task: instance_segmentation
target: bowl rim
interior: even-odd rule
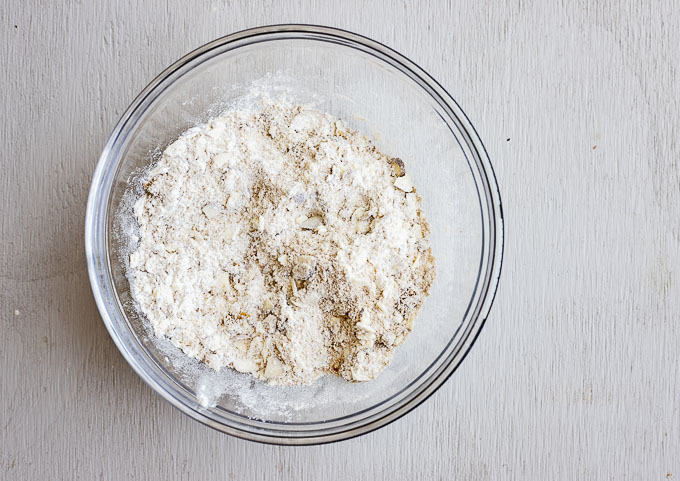
[[[100,156],[94,173],[87,203],[85,226],[85,253],[92,291],[102,319],[110,335],[126,360],[146,384],[177,409],[202,423],[219,431],[252,441],[284,445],[301,445],[329,443],[362,435],[386,425],[406,414],[423,402],[444,384],[468,354],[486,321],[498,288],[504,251],[504,215],[496,177],[486,150],[476,130],[461,107],[437,81],[412,61],[390,48],[365,36],[337,28],[307,24],[279,24],[246,29],[214,40],[192,51],[170,65],[145,87],[125,111],[111,133]],[[473,306],[474,310],[460,335],[455,345],[459,347],[449,352],[450,345],[458,336],[458,331],[433,363],[446,354],[446,359],[428,376],[421,375],[392,397],[396,397],[413,384],[418,383],[417,387],[401,400],[378,410],[388,399],[361,411],[328,421],[333,422],[348,419],[352,422],[330,426],[324,421],[304,425],[251,420],[235,413],[224,411],[241,418],[228,425],[214,419],[211,410],[191,401],[188,396],[179,397],[177,387],[170,393],[163,378],[153,378],[145,367],[150,361],[131,349],[114,326],[109,309],[114,302],[121,303],[106,274],[110,272],[106,235],[97,237],[98,220],[107,215],[108,190],[102,190],[103,180],[112,177],[110,167],[121,147],[117,141],[133,128],[156,98],[180,77],[200,64],[189,65],[202,59],[207,61],[210,51],[229,46],[222,53],[264,41],[286,40],[302,39],[335,43],[351,47],[370,54],[409,77],[437,101],[464,136],[465,144],[461,146],[470,165],[466,147],[477,163],[488,212],[482,207],[482,217],[486,212],[488,225],[482,224],[483,247],[477,284],[463,321]],[[277,426],[296,426],[300,430],[296,432],[273,429]],[[477,184],[480,206],[483,201]],[[360,414],[365,414],[359,419],[350,420]],[[103,264],[108,270],[101,272]],[[161,366],[154,361],[156,368]]]

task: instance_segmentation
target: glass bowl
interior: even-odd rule
[[[277,25],[244,31],[213,41],[175,62],[146,87],[123,115],[110,136],[97,165],[88,200],[85,233],[87,263],[94,296],[107,329],[126,360],[149,386],[184,413],[217,430],[251,440],[281,444],[310,444],[336,441],[367,433],[404,415],[431,395],[456,369],[477,337],[491,307],[500,274],[503,243],[502,207],[492,168],[482,143],[467,117],[441,85],[411,61],[383,45],[353,33],[321,26]],[[226,368],[217,374],[173,348],[168,341],[156,339],[134,305],[125,271],[126,218],[130,221],[129,201],[141,173],[182,131],[206,121],[228,108],[247,105],[265,90],[270,95],[285,94],[289,100],[310,104],[339,118],[371,138],[384,153],[402,158],[423,200],[423,211],[430,224],[432,246],[439,274],[407,340],[398,348],[392,364],[378,377],[367,383],[350,383],[329,375],[306,387],[273,387]]]

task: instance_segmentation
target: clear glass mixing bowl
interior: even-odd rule
[[[386,46],[356,34],[326,27],[299,25],[279,25],[243,31],[211,42],[174,63],[141,92],[113,130],[96,168],[88,201],[85,236],[87,261],[93,292],[106,327],[125,358],[148,385],[184,413],[213,428],[246,439],[283,444],[309,444],[336,441],[369,432],[400,417],[425,400],[452,374],[474,342],[490,309],[499,278],[503,244],[503,223],[500,199],[491,164],[475,130],[459,106],[437,82],[415,64]],[[227,369],[218,374],[179,353],[166,341],[154,339],[131,299],[125,267],[121,219],[130,213],[125,201],[141,170],[184,130],[205,121],[225,109],[252,100],[253,85],[274,94],[285,92],[289,99],[316,105],[371,137],[384,153],[402,158],[423,200],[423,210],[431,225],[433,250],[439,274],[406,342],[399,347],[391,365],[375,381],[353,384],[327,375],[311,386],[287,388],[269,386]]]

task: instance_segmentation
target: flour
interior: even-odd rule
[[[139,240],[129,265],[133,296],[158,337],[166,337],[183,352],[217,370],[229,367],[276,385],[308,384],[325,373],[333,373],[353,382],[374,379],[391,361],[395,348],[405,340],[435,276],[427,223],[421,212],[421,201],[400,159],[387,157],[362,136],[331,116],[303,106],[268,102],[258,113],[233,111],[184,133],[164,151],[161,159],[150,169],[144,180],[144,193],[135,204],[134,213],[139,226]]]

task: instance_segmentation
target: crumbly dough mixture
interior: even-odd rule
[[[428,225],[421,211],[421,202],[401,160],[379,152],[364,136],[347,128],[342,121],[308,107],[279,102],[264,104],[260,113],[234,111],[187,131],[168,147],[143,180],[145,192],[133,207],[139,227],[139,240],[129,260],[133,296],[158,337],[166,337],[183,352],[218,370],[227,366],[274,384],[307,384],[328,372],[354,382],[374,379],[391,361],[395,348],[404,341],[435,277]]]

